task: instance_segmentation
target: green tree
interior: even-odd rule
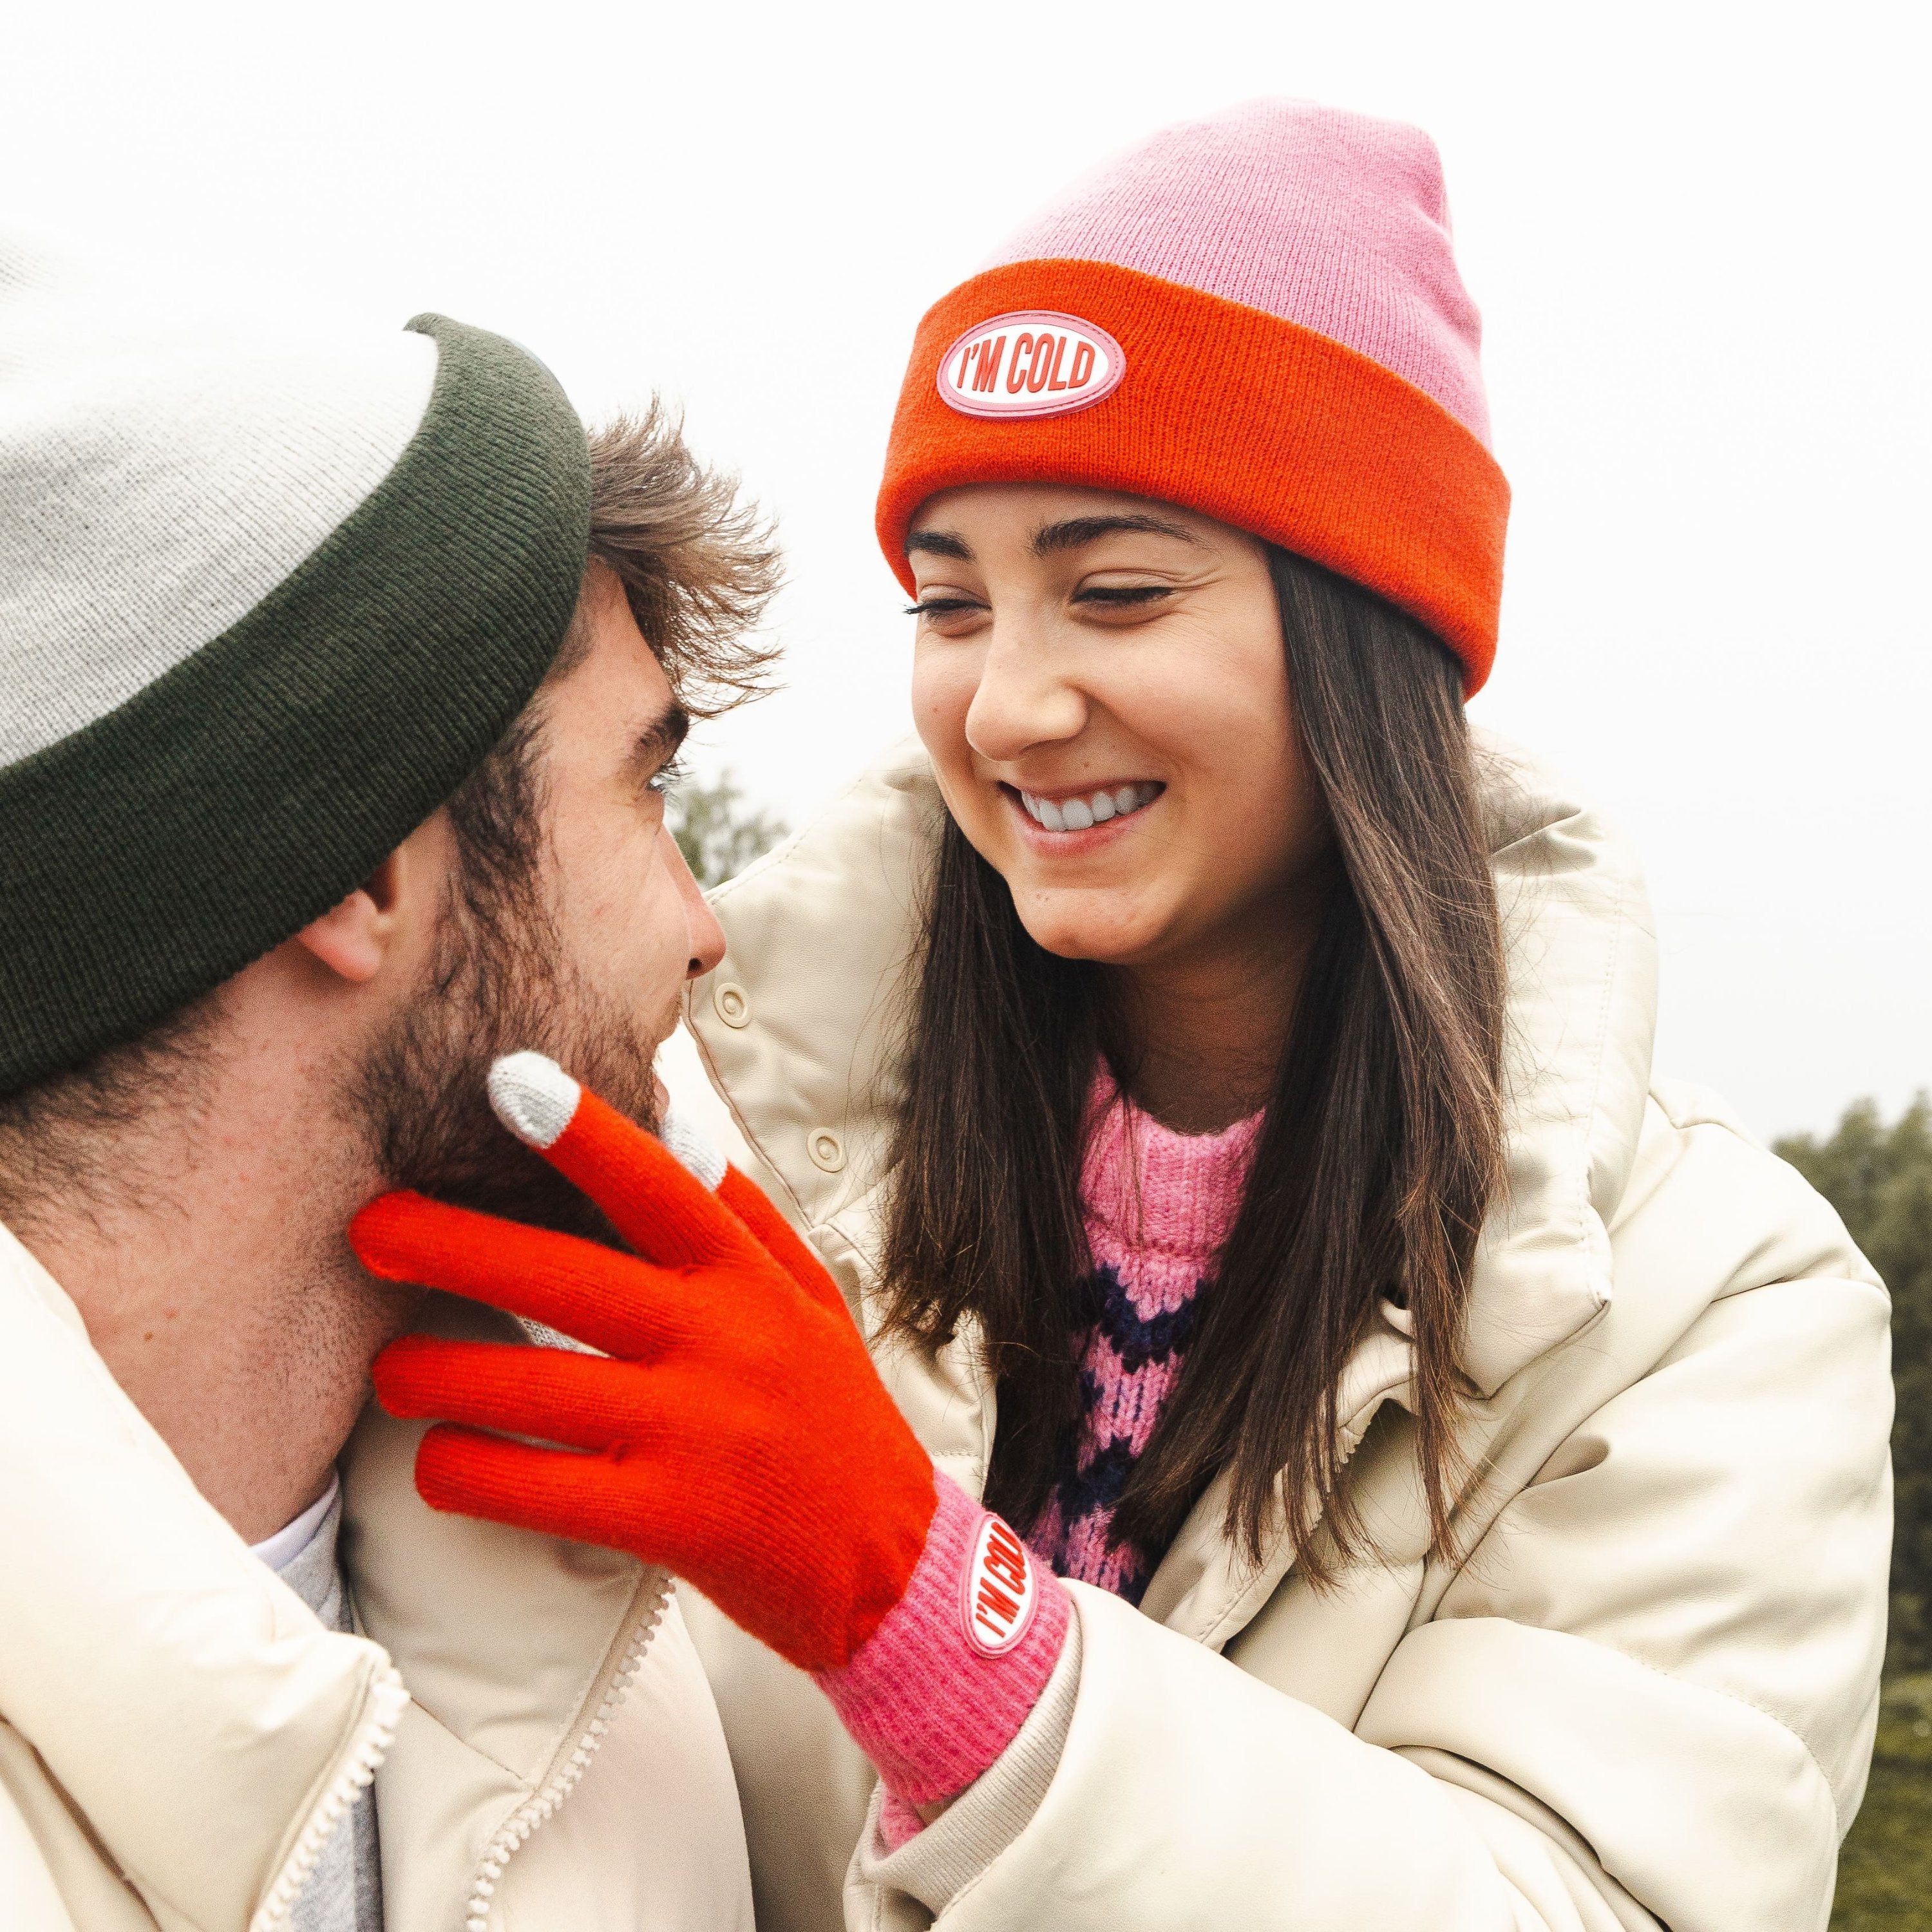
[[[710,888],[730,878],[786,836],[790,828],[780,819],[752,805],[728,770],[709,785],[692,782],[676,785],[666,814],[676,842],[700,885]]]
[[[1896,1510],[1887,1676],[1870,1774],[1863,1804],[1841,1850],[1831,1932],[1906,1932],[1932,1921],[1932,1108],[1924,1095],[1888,1128],[1870,1101],[1854,1104],[1828,1138],[1798,1136],[1776,1143],[1776,1150],[1800,1169],[1837,1208],[1852,1237],[1884,1277],[1893,1297],[1894,1373],[1898,1405],[1893,1433]]]
[[[1828,1138],[1799,1136],[1778,1142],[1774,1150],[1804,1174],[1837,1208],[1852,1237],[1886,1282],[1893,1298],[1894,1376],[1898,1404],[1892,1439],[1897,1497],[1888,1666],[1895,1672],[1932,1671],[1932,1104],[1924,1094],[1889,1128],[1869,1100],[1851,1106]]]

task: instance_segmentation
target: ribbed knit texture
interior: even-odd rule
[[[1260,100],[1164,130],[1090,176],[1011,237],[988,266],[940,298],[920,322],[895,418],[875,517],[887,562],[914,589],[904,539],[921,504],[939,491],[974,484],[1054,484],[1113,490],[1178,503],[1252,532],[1367,587],[1423,622],[1462,658],[1470,692],[1486,678],[1496,651],[1509,490],[1492,454],[1478,362],[1480,323],[1454,264],[1441,168],[1432,142],[1418,129],[1294,100]],[[1054,404],[1031,346],[1058,317],[1106,333],[1120,352],[1118,382]],[[994,412],[962,405],[939,380],[955,347],[985,332],[977,370],[1003,370]],[[1024,381],[1024,415],[1004,407]]]
[[[1036,1702],[1065,1642],[1071,1610],[1066,1594],[1049,1571],[1040,1570],[1039,1604],[1024,1636],[1010,1651],[989,1658],[968,1640],[962,1612],[962,1588],[978,1527],[987,1513],[944,1475],[936,1477],[939,1501],[922,1554],[903,1596],[844,1668],[815,1673],[815,1679],[899,1806],[895,1814],[901,1832],[917,1817],[910,1808],[953,1796],[973,1782],[1008,1746]]]
[[[52,283],[0,246],[0,1093],[26,1085],[139,1034],[217,986],[338,902],[464,781],[538,686],[572,620],[587,551],[590,464],[583,428],[552,376],[506,340],[432,316],[387,338],[317,344],[262,310],[202,338],[151,329],[137,292],[104,314],[100,292]]]
[[[715,1196],[662,1143],[590,1091],[582,1089],[567,1126],[538,1152],[602,1211],[631,1252],[399,1192],[382,1196],[352,1218],[349,1238],[360,1262],[380,1277],[454,1293],[590,1344],[597,1354],[410,1335],[388,1345],[371,1369],[377,1397],[393,1416],[440,1418],[416,1452],[416,1488],[430,1506],[628,1552],[688,1582],[761,1642],[802,1670],[846,1667],[902,1600],[922,1556],[939,1500],[932,1461],[883,1386],[835,1280],[748,1180],[729,1172]]]
[[[392,472],[422,424],[439,368],[434,343],[421,334],[316,326],[296,316],[237,328],[232,317],[173,315],[164,292],[106,286],[0,232],[0,768],[46,748],[106,716],[244,618],[344,522]]]
[[[1080,1348],[1085,1413],[1073,1456],[1029,1540],[1056,1570],[1138,1604],[1161,1553],[1108,1543],[1114,1509],[1175,1387],[1220,1250],[1238,1209],[1262,1117],[1257,1114],[1216,1135],[1184,1136],[1168,1129],[1121,1097],[1104,1072],[1093,1089],[1081,1186],[1084,1221],[1095,1270],[1090,1280],[1094,1316]]]
[[[1379,363],[1433,398],[1487,447],[1490,423],[1479,361],[1481,322],[1455,267],[1442,166],[1432,140],[1420,128],[1306,102],[1258,99],[1202,120],[1172,125],[1089,175],[1011,234],[984,266],[1054,259],[1112,262],[1247,305],[1316,331]]]
[[[912,1882],[904,1888],[939,1913],[952,1896],[968,1885],[1030,1824],[1059,1769],[1078,1695],[1084,1649],[1080,1618],[1071,1617],[1058,1660],[1027,1718],[997,1761],[949,1804],[938,1830],[926,1834],[915,1870],[902,1865],[899,1876]],[[877,1844],[861,1855],[870,1864],[880,1846],[890,1854],[924,1831],[920,1812],[888,1792],[882,1792]]]

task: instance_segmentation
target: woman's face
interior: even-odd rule
[[[1302,755],[1288,684],[1276,602],[1262,544],[1236,530],[1168,504],[1086,488],[989,484],[942,492],[921,507],[908,540],[920,592],[913,704],[947,805],[970,842],[1007,881],[1026,930],[1049,952],[1130,968],[1178,964],[1219,947],[1234,961],[1280,934],[1284,911],[1316,874],[1330,846],[1326,818]]]

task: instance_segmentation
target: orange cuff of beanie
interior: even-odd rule
[[[964,484],[1041,482],[1114,490],[1180,505],[1258,536],[1370,588],[1424,624],[1461,658],[1471,694],[1487,679],[1496,650],[1509,489],[1499,466],[1475,435],[1431,395],[1376,361],[1312,328],[1250,305],[1108,262],[1048,259],[1010,262],[974,276],[930,309],[921,322],[891,432],[876,530],[888,562],[909,592],[914,588],[904,539],[919,507],[935,493]],[[1077,324],[1110,336],[1122,359],[1114,381],[1092,380],[1090,400],[1042,396],[1040,413],[970,413],[944,400],[941,363],[983,325],[1012,317],[1001,387],[1010,379],[1022,332],[1052,328],[1078,342]]]

